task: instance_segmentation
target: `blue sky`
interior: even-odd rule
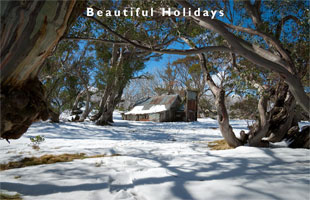
[[[144,64],[146,65],[145,69],[141,72],[143,73],[147,72],[152,73],[156,71],[158,69],[162,69],[166,67],[169,62],[171,63],[177,59],[185,57],[186,56],[181,55],[171,54],[163,54],[161,59],[160,60],[152,59]],[[189,46],[185,45],[186,44],[181,44],[177,42],[175,42],[168,46],[168,49],[189,49]]]

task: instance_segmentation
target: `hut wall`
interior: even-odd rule
[[[149,120],[152,121],[157,122],[161,122],[161,113],[152,113],[150,114],[149,115]]]

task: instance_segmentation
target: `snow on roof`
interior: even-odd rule
[[[99,89],[96,87],[91,86],[91,87],[88,88],[89,91],[94,93],[98,92]]]
[[[132,114],[145,114],[156,113],[166,111],[170,109],[174,102],[178,99],[180,99],[179,95],[164,95],[162,96],[156,96],[149,99],[137,105],[130,111],[126,113],[125,114],[125,115]]]
[[[151,107],[149,108],[151,109],[146,110],[142,109],[145,107],[143,106],[136,106],[130,111],[124,114],[128,115],[126,114],[144,114],[155,113],[160,112],[168,110],[167,109],[165,105],[155,105]]]

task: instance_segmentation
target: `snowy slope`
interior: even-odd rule
[[[147,200],[199,199],[204,200],[225,199],[293,199],[306,200],[310,199],[310,151],[303,149],[293,149],[285,148],[284,142],[268,149],[248,147],[240,147],[233,150],[215,151],[209,151],[206,142],[222,138],[216,121],[211,119],[201,119],[197,122],[188,123],[182,122],[163,123],[126,121],[120,120],[120,114],[115,114],[115,126],[103,127],[97,126],[89,122],[81,123],[64,123],[56,124],[41,122],[33,124],[26,134],[20,140],[12,141],[10,145],[5,140],[0,140],[0,163],[16,160],[35,155],[71,153],[84,153],[88,155],[105,154],[109,155],[117,153],[123,156],[84,159],[65,163],[60,163],[7,170],[0,173],[0,184],[2,190],[21,193],[24,199],[45,200],[51,199],[76,200],[108,200],[112,199]],[[36,151],[31,148],[29,137],[37,135],[45,136],[46,141],[40,145],[40,150]],[[248,122],[235,120],[231,122],[236,132],[246,128]]]

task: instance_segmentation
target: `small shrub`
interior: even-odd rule
[[[32,143],[32,148],[36,150],[39,150],[40,149],[39,145],[43,142],[45,141],[45,140],[44,136],[37,135],[39,136],[31,137],[30,136],[30,140]]]

